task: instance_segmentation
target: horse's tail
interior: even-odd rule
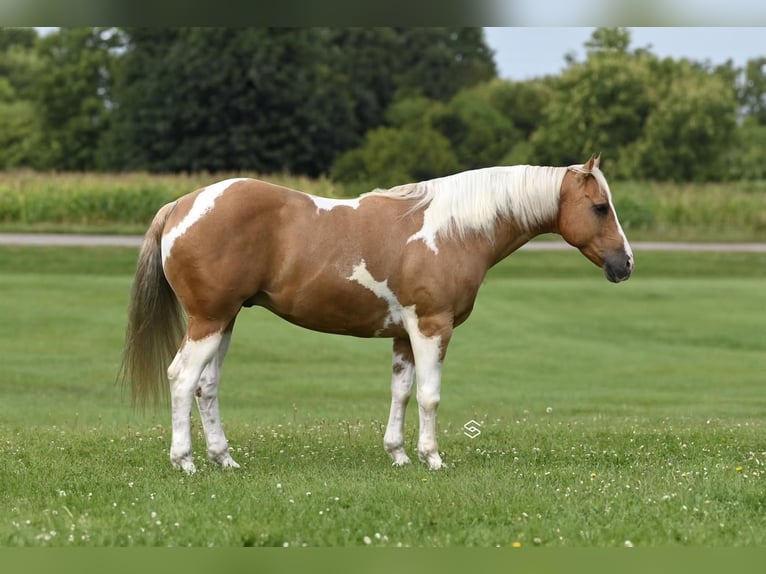
[[[162,263],[161,246],[162,231],[175,204],[171,203],[160,209],[146,233],[139,256],[128,308],[128,321],[119,378],[124,386],[129,386],[133,405],[145,408],[149,401],[156,405],[161,397],[166,398],[168,394],[167,369],[172,358],[176,352],[184,333],[184,316],[179,302],[165,276]]]

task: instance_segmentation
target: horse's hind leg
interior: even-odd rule
[[[227,440],[223,431],[219,408],[218,393],[221,368],[231,340],[233,325],[233,320],[223,334],[216,356],[209,362],[202,373],[197,391],[197,403],[206,438],[208,459],[224,468],[239,468],[239,464],[234,461],[230,454]]]
[[[168,369],[172,408],[172,437],[170,453],[171,461],[176,468],[180,468],[192,475],[196,470],[192,459],[191,430],[191,410],[194,394],[204,369],[216,356],[223,338],[221,326],[207,324],[201,325],[191,317],[186,336],[182,345]]]
[[[393,346],[392,376],[391,385],[391,405],[388,423],[384,437],[384,447],[393,460],[393,465],[398,466],[409,464],[410,460],[404,449],[404,424],[406,407],[411,396],[414,373],[414,362],[412,348],[408,339],[395,339]]]

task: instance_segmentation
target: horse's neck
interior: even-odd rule
[[[555,232],[556,226],[555,216],[551,221],[546,222],[531,229],[523,229],[512,221],[506,220],[501,220],[496,228],[494,240],[490,243],[490,249],[492,250],[490,267],[504,259],[535,237],[541,234]]]
[[[535,233],[527,231],[521,231],[504,222],[498,228],[495,234],[495,240],[491,245],[492,252],[490,256],[490,267],[500,262],[540,233]]]

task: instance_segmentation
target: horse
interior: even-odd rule
[[[539,234],[556,232],[602,270],[611,283],[627,280],[633,271],[633,255],[614,208],[608,183],[599,167],[600,153],[582,164],[559,167],[522,165],[490,167],[369,192],[352,199],[328,199],[254,179],[227,179],[187,194],[159,209],[144,237],[131,290],[120,378],[130,388],[134,406],[155,402],[169,389],[172,415],[171,463],[191,475],[196,469],[192,456],[191,411],[195,396],[206,440],[208,459],[224,468],[236,468],[221,423],[218,399],[220,373],[238,314],[244,307],[261,306],[299,327],[327,333],[393,339],[390,414],[382,442],[396,467],[410,463],[404,444],[405,411],[415,380],[419,415],[418,458],[431,469],[443,468],[436,437],[436,414],[440,399],[442,366],[454,329],[468,319],[487,270]]]

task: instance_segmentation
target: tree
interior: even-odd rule
[[[576,163],[590,153],[603,151],[610,177],[691,180],[721,179],[727,177],[726,159],[736,131],[736,100],[733,86],[735,71],[729,64],[713,69],[708,65],[682,60],[660,59],[646,50],[629,51],[629,35],[627,30],[598,28],[587,45],[588,54],[584,63],[573,61],[560,77],[554,80],[553,94],[546,107],[543,122],[530,138],[531,154],[536,162],[557,165]]]
[[[198,28],[170,30],[125,29],[130,40],[122,64],[123,76],[115,92],[114,130],[105,149],[105,163],[117,169],[186,170],[227,170],[288,171],[313,175],[326,172],[339,154],[361,143],[366,131],[384,122],[385,112],[397,93],[430,94],[437,91],[446,100],[463,86],[494,74],[494,65],[480,29],[410,29],[382,28],[369,29],[287,28]]]
[[[766,57],[760,57],[748,61],[745,68],[744,75],[744,82],[739,94],[740,103],[745,114],[754,118],[758,125],[766,126]]]
[[[383,127],[376,128],[367,133],[363,145],[342,155],[333,166],[332,176],[340,181],[353,182],[362,182],[369,187],[389,187],[409,182],[426,180],[460,171],[460,165],[451,148],[450,143],[444,136],[425,123],[420,123],[399,128]]]
[[[503,115],[492,103],[492,86],[486,84],[463,90],[456,95],[444,106],[433,114],[430,124],[449,140],[452,149],[463,170],[497,165],[502,159],[522,137],[511,120]]]
[[[400,94],[410,95],[416,92],[433,100],[447,101],[462,89],[493,79],[497,74],[492,52],[485,43],[483,29],[479,28],[404,28],[398,30],[401,40],[399,78]]]
[[[616,27],[618,28],[598,27],[592,34],[590,39],[584,43],[587,53],[611,51],[621,53],[627,53],[630,42],[630,32],[625,28]]]
[[[728,158],[735,139],[737,103],[731,87],[721,76],[681,62],[677,67],[669,86],[647,120],[646,127],[639,143],[635,148],[636,156],[641,169],[638,175],[649,179],[685,181],[725,180],[729,173]]]
[[[543,122],[530,139],[534,161],[544,164],[561,165],[577,163],[592,153],[603,152],[612,177],[630,175],[629,162],[619,152],[640,137],[648,116],[656,98],[650,66],[652,57],[644,54],[636,55],[620,51],[592,51],[584,63],[575,63],[555,81],[551,98],[545,109]]]
[[[40,118],[41,136],[40,167],[68,170],[87,170],[96,168],[96,158],[102,137],[108,126],[109,106],[111,102],[112,72],[112,55],[110,50],[120,42],[114,30],[102,28],[63,28],[39,40],[38,49],[42,68],[36,77],[34,84],[34,99]]]
[[[40,141],[38,116],[36,107],[31,98],[34,92],[33,84],[41,66],[39,58],[35,51],[37,36],[33,29],[13,28],[0,28],[0,127],[0,169],[34,165],[36,144]]]
[[[342,76],[333,64],[336,52],[325,50],[325,35],[321,29],[209,28],[188,28],[175,30],[128,30],[131,40],[123,65],[123,77],[118,87],[118,107],[115,111],[115,129],[110,160],[116,168],[144,168],[157,171],[217,171],[250,169],[262,172],[287,171],[316,175],[334,159],[338,148],[343,149],[353,142],[354,122],[352,105]]]

